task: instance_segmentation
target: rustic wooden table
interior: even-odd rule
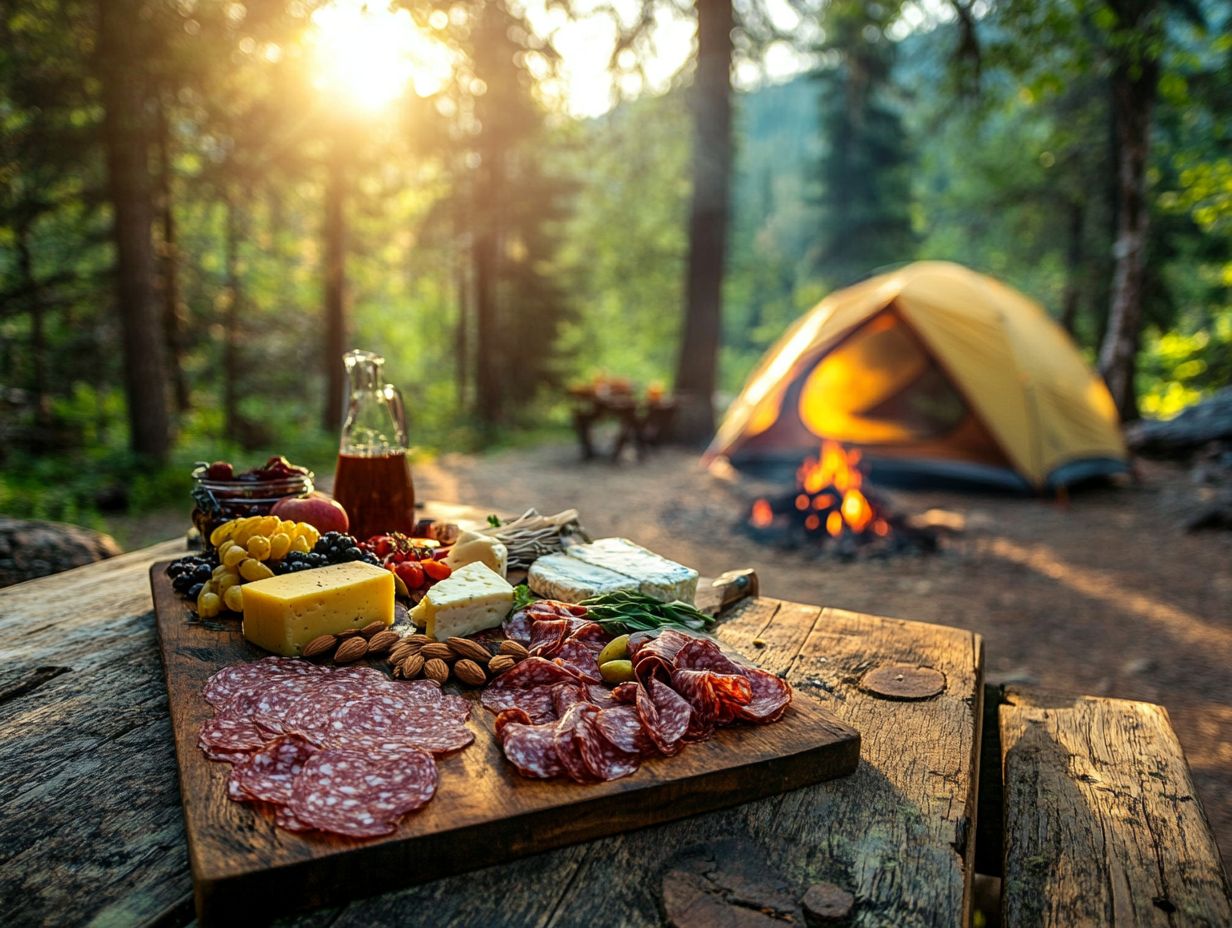
[[[850,777],[713,813],[562,849],[303,916],[298,923],[363,926],[376,924],[588,926],[661,924],[664,879],[684,850],[709,842],[738,839],[764,857],[764,866],[798,891],[824,881],[855,894],[854,925],[962,926],[968,923],[973,869],[973,836],[982,698],[982,641],[971,632],[762,598],[742,603],[727,614],[718,634],[724,642],[788,678],[863,735],[861,764]],[[0,919],[4,924],[183,925],[193,920],[193,903],[169,718],[147,574],[150,563],[184,550],[178,540],[0,591]],[[944,692],[927,700],[891,702],[869,691],[869,671],[898,664],[932,668],[944,675]]]

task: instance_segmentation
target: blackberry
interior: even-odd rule
[[[204,582],[195,582],[187,591],[187,597],[195,601],[198,598],[204,586]]]

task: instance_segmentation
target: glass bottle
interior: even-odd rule
[[[348,376],[348,392],[333,488],[333,496],[348,512],[351,535],[362,541],[374,535],[396,532],[411,534],[415,523],[413,483],[407,453],[407,426],[402,395],[396,387],[384,382],[382,370],[384,358],[371,352],[354,350],[342,357]]]

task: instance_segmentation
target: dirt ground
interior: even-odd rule
[[[747,487],[734,488],[698,469],[694,455],[664,450],[642,463],[579,462],[574,446],[551,445],[481,456],[448,456],[418,467],[415,477],[418,497],[485,505],[515,513],[532,506],[548,513],[575,506],[592,536],[624,535],[712,576],[731,568],[755,566],[767,595],[866,612],[964,627],[984,635],[988,682],[1019,682],[1079,693],[1146,700],[1166,706],[1191,764],[1200,796],[1217,834],[1225,862],[1232,861],[1232,553],[1232,532],[1185,533],[1182,524],[1198,493],[1181,467],[1146,463],[1136,484],[1075,494],[1067,503],[940,492],[895,492],[891,499],[900,510],[917,513],[937,506],[965,517],[965,530],[936,555],[849,562],[758,546],[738,528]]]

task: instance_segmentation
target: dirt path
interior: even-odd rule
[[[1048,502],[931,492],[899,493],[893,498],[905,512],[940,507],[964,515],[967,530],[939,555],[848,563],[760,547],[738,530],[741,505],[731,489],[695,468],[695,457],[668,450],[641,464],[578,463],[573,446],[548,446],[481,457],[449,456],[419,467],[415,479],[420,497],[490,505],[505,510],[579,508],[592,535],[624,535],[711,575],[736,567],[755,566],[768,595],[868,612],[971,628],[984,635],[989,681],[1030,683],[1067,691],[1147,700],[1167,706],[1191,764],[1201,797],[1218,835],[1225,861],[1232,859],[1232,534],[1183,532],[1177,504],[1194,493],[1183,471],[1163,465],[1148,465],[1140,485],[1083,493],[1066,506]]]

